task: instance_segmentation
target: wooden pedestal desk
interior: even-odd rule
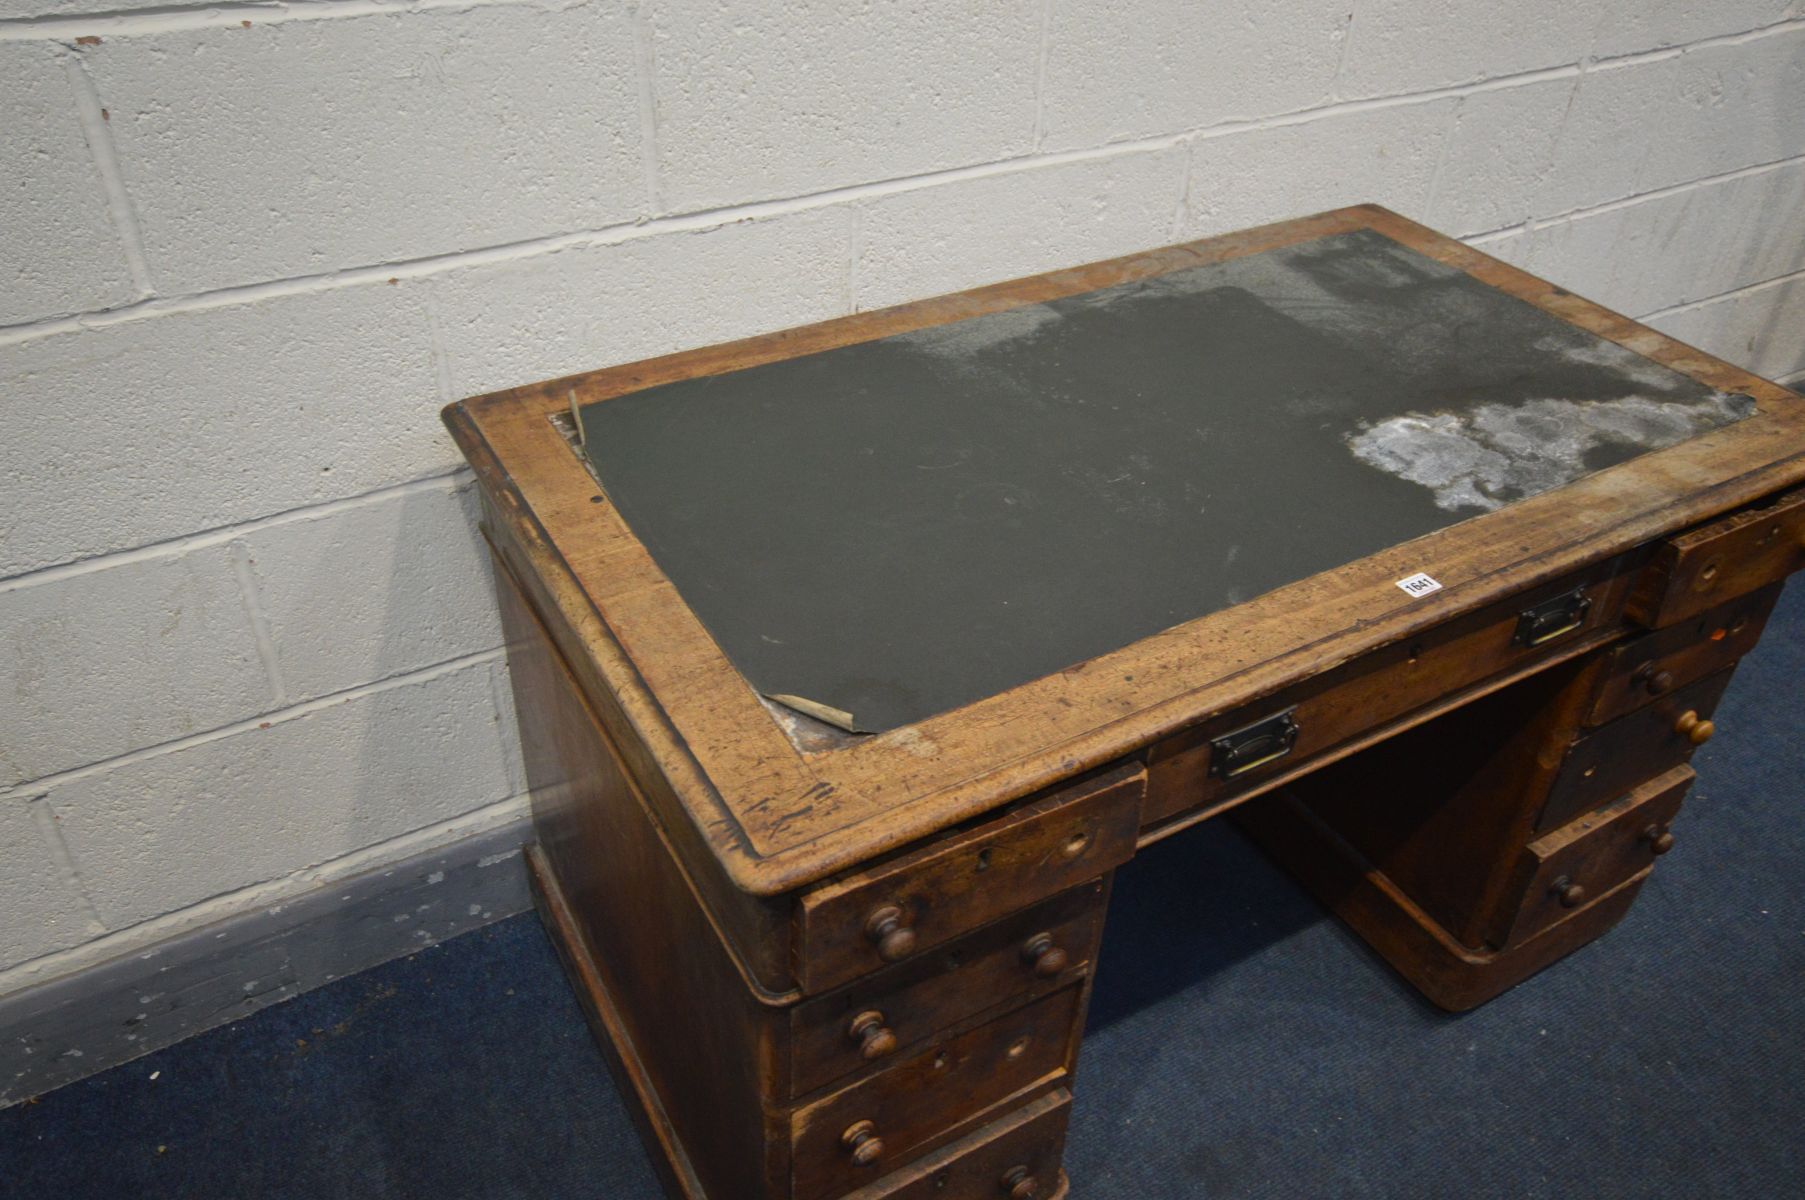
[[[1261,843],[1435,1003],[1475,1006],[1602,934],[1623,916],[1664,852],[1719,697],[1805,550],[1805,405],[1799,397],[1376,207],[1361,207],[459,402],[444,414],[482,488],[539,840],[529,856],[544,914],[673,1197],[973,1199],[1064,1196],[1060,1152],[1111,876],[1148,843],[1232,809]]]

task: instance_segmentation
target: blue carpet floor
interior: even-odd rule
[[[1478,1011],[1458,1017],[1434,1011],[1223,822],[1152,847],[1118,876],[1083,1058],[1067,1159],[1076,1200],[1206,1198],[1805,1197],[1805,715],[1805,587],[1794,588],[1718,713],[1721,735],[1697,757],[1701,778],[1675,828],[1678,841],[1619,930]],[[654,1197],[653,1175],[537,920],[528,914],[361,975],[0,1114],[0,1194],[25,1197],[421,1197]]]

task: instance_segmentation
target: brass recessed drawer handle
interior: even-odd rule
[[[865,921],[865,932],[868,939],[876,945],[880,957],[889,962],[899,961],[913,953],[917,940],[914,930],[908,926],[905,913],[897,904],[884,904],[872,910]]]
[[[1701,719],[1695,710],[1688,710],[1675,721],[1674,731],[1684,737],[1694,746],[1702,746],[1712,738],[1715,732],[1715,727],[1713,721]]]
[[[1055,943],[1050,933],[1042,932],[1032,936],[1022,946],[1022,957],[1038,977],[1049,978],[1059,975],[1067,966],[1070,960],[1066,952]]]
[[[898,1041],[893,1031],[887,1027],[883,1013],[876,1010],[866,1010],[856,1015],[849,1024],[847,1032],[850,1040],[854,1042],[863,1060],[870,1061],[889,1055],[897,1049]]]
[[[1513,640],[1515,644],[1528,648],[1537,647],[1577,630],[1583,626],[1589,613],[1591,602],[1582,589],[1576,589],[1521,611]]]
[[[841,1143],[849,1152],[854,1164],[862,1167],[872,1165],[884,1152],[884,1145],[876,1130],[875,1124],[869,1120],[861,1120],[848,1127],[841,1135]]]
[[[1288,755],[1295,745],[1300,730],[1293,707],[1211,740],[1209,775],[1224,779],[1231,779]]]

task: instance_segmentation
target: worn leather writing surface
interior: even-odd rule
[[[846,713],[857,730],[882,731],[982,698],[1267,591],[1749,415],[1751,400],[1714,391],[1374,233],[1362,230],[958,323],[620,396],[581,409],[584,446],[607,495],[738,669],[764,695],[794,695]]]

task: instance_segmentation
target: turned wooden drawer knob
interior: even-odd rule
[[[1037,1182],[1027,1166],[1016,1166],[1009,1169],[1001,1178],[1000,1185],[1003,1194],[1011,1200],[1033,1200],[1040,1195]]]
[[[1664,670],[1653,670],[1646,676],[1645,689],[1649,695],[1658,697],[1672,690],[1675,682],[1674,677],[1671,672]]]
[[[1679,717],[1674,726],[1675,732],[1685,737],[1695,746],[1702,746],[1711,739],[1715,731],[1715,725],[1709,720],[1701,720],[1695,710],[1688,710]]]
[[[879,956],[886,961],[897,961],[912,954],[916,946],[916,933],[906,924],[903,910],[893,903],[877,907],[868,915],[865,926],[866,935],[877,947]]]
[[[1562,907],[1571,909],[1579,906],[1587,897],[1586,889],[1580,884],[1563,875],[1552,884],[1551,892],[1558,900]]]
[[[867,1010],[856,1015],[848,1026],[848,1036],[856,1044],[863,1059],[869,1061],[889,1055],[897,1049],[898,1041],[892,1030],[887,1027],[882,1013],[875,1010]]]
[[[853,1162],[859,1166],[867,1166],[877,1161],[884,1151],[884,1146],[873,1122],[869,1120],[862,1120],[850,1126],[842,1133],[841,1142],[849,1151]]]
[[[1656,824],[1651,824],[1642,831],[1642,838],[1654,855],[1664,855],[1672,849],[1675,843],[1674,834]]]
[[[1042,932],[1033,936],[1024,943],[1021,956],[1029,964],[1036,975],[1045,978],[1051,978],[1061,973],[1069,963],[1069,955],[1055,943],[1051,934]]]

